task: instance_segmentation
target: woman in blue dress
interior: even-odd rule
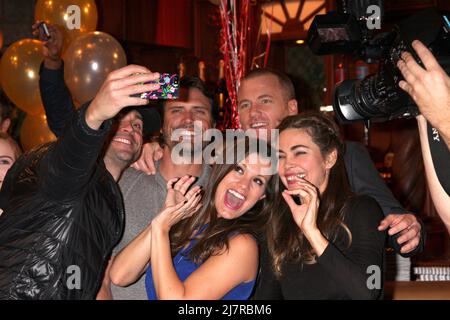
[[[135,281],[146,271],[146,288],[149,299],[248,299],[252,293],[258,270],[258,246],[256,238],[263,230],[270,214],[274,211],[273,204],[278,191],[276,171],[276,154],[272,151],[272,163],[264,162],[263,156],[257,148],[251,148],[250,144],[259,145],[259,141],[246,139],[244,152],[238,152],[238,142],[224,151],[224,155],[238,155],[237,162],[224,160],[224,164],[214,164],[209,182],[204,191],[203,200],[201,187],[191,187],[196,178],[187,176],[167,182],[168,191],[164,206],[148,227],[117,255],[111,269],[111,279],[120,285],[127,285]],[[269,152],[273,149],[264,143],[264,150]]]

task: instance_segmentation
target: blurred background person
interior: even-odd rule
[[[2,185],[5,177],[8,171],[17,159],[22,153],[21,149],[14,139],[13,139],[7,134],[3,132],[0,132],[0,189]]]
[[[11,125],[10,113],[12,108],[12,104],[11,102],[6,96],[2,90],[0,90],[0,132],[7,133]]]
[[[3,132],[0,132],[0,191],[3,184],[3,182],[8,171],[12,166],[17,159],[22,153],[20,148],[14,139],[13,139],[7,134]],[[3,212],[3,209],[0,207],[0,216]]]

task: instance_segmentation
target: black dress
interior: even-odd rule
[[[255,294],[254,299],[377,299],[382,295],[385,236],[385,232],[378,231],[377,227],[384,216],[377,202],[368,196],[354,196],[350,202],[343,220],[352,233],[352,241],[351,246],[347,248],[348,237],[345,231],[340,228],[335,242],[329,244],[316,263],[311,265],[303,264],[285,263],[282,267],[282,276],[278,280],[272,270],[266,244],[264,242],[261,247],[261,270]]]

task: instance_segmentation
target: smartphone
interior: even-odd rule
[[[161,73],[159,80],[151,82],[145,84],[152,83],[159,83],[160,88],[157,90],[146,92],[140,94],[132,95],[134,97],[139,97],[143,99],[155,100],[160,99],[179,99],[179,77],[177,74]]]
[[[49,32],[47,24],[45,22],[41,22],[38,27],[39,33],[39,38],[44,41],[48,41],[51,37],[50,32]]]

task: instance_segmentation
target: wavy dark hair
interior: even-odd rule
[[[212,255],[219,254],[225,247],[228,251],[229,241],[229,237],[236,234],[251,234],[257,239],[264,233],[266,224],[270,219],[270,215],[274,212],[273,207],[274,202],[279,192],[279,180],[277,174],[272,175],[266,185],[265,198],[258,201],[254,206],[241,216],[235,219],[226,219],[218,218],[218,214],[215,206],[215,195],[219,184],[227,174],[234,170],[239,163],[253,153],[257,153],[266,156],[260,147],[264,144],[275,163],[276,169],[276,151],[264,141],[246,138],[244,142],[246,151],[241,154],[241,158],[230,161],[226,161],[226,156],[222,164],[214,164],[207,184],[204,191],[202,208],[190,217],[177,223],[170,231],[170,237],[172,256],[174,256],[191,240],[196,231],[206,224],[208,225],[201,234],[196,236],[197,242],[193,247],[189,254],[189,258],[194,262],[199,263],[206,260]],[[239,143],[234,142],[231,146],[226,144],[223,151],[223,155],[238,155],[238,147]],[[249,146],[256,143],[258,148],[253,148]],[[230,165],[226,162],[232,162]]]
[[[320,202],[317,220],[317,224],[322,233],[330,242],[334,242],[339,229],[343,228],[348,236],[348,247],[351,243],[351,232],[343,222],[345,211],[345,205],[352,194],[350,188],[343,158],[344,152],[344,144],[340,137],[339,130],[335,122],[319,112],[307,112],[285,118],[278,127],[280,134],[287,129],[298,129],[306,131],[318,147],[324,160],[332,151],[337,150],[337,159],[335,164],[330,170],[328,183],[326,189],[320,196]],[[277,199],[279,211],[272,215],[267,230],[267,242],[269,251],[272,258],[272,266],[277,276],[282,276],[282,266],[284,262],[307,264],[313,264],[317,261],[315,253],[295,222],[289,208],[281,196]]]

